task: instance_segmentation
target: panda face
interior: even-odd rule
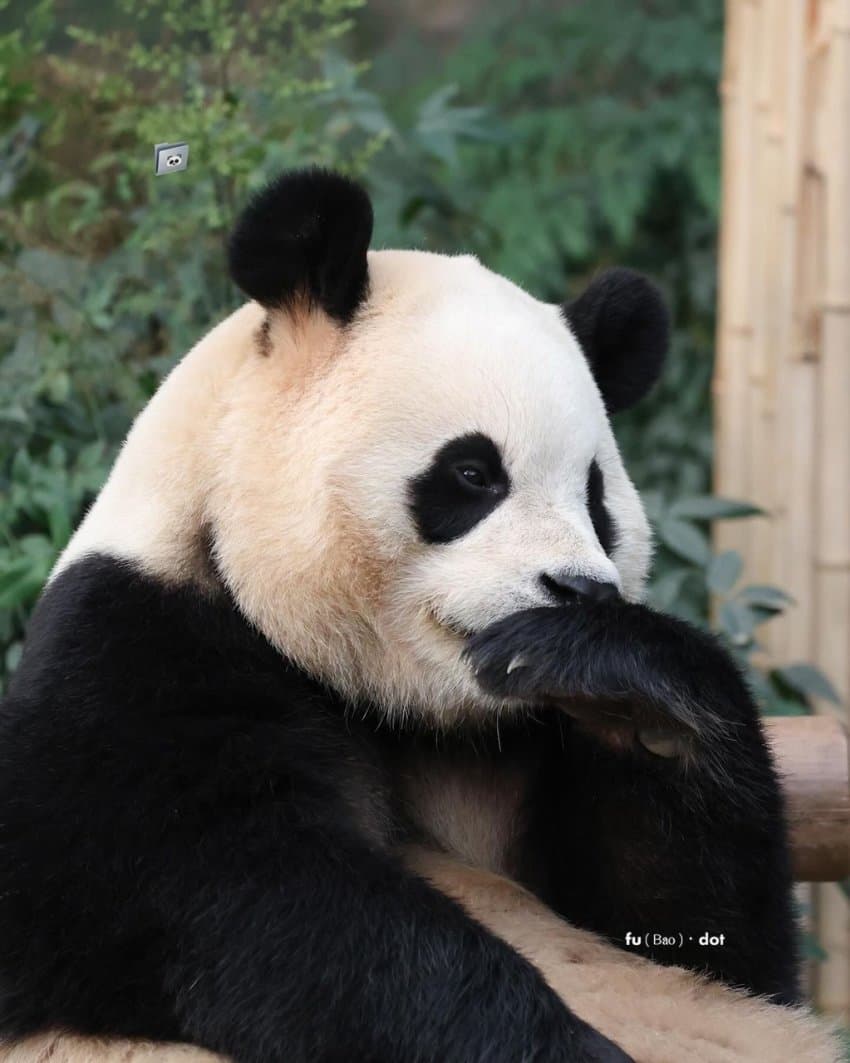
[[[521,608],[558,602],[566,582],[580,579],[614,587],[630,599],[640,595],[651,549],[643,509],[620,461],[603,402],[590,370],[559,309],[539,302],[469,257],[452,258],[416,252],[377,252],[369,255],[370,294],[361,314],[343,331],[328,330],[321,316],[273,323],[265,339],[271,347],[231,383],[227,411],[215,444],[218,490],[214,502],[218,563],[248,617],[299,663],[354,698],[370,697],[390,712],[414,711],[445,723],[496,707],[481,693],[463,657],[464,635]]]
[[[397,654],[404,690],[395,690],[388,703],[420,699],[442,715],[483,705],[461,657],[465,635],[519,609],[560,602],[570,582],[585,580],[635,598],[641,594],[650,555],[650,537],[642,506],[623,468],[600,394],[584,357],[558,308],[540,303],[471,259],[381,252],[370,256],[371,299],[361,323],[355,324],[346,356],[339,359],[340,384],[350,395],[352,428],[338,467],[339,502],[371,541],[372,558],[379,558],[383,576],[372,622],[382,641],[384,658]]]

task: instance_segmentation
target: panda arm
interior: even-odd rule
[[[23,658],[0,714],[0,1038],[59,1028],[89,1034],[192,1042],[242,1063],[360,1061],[575,1060],[579,1063],[625,1063],[628,1057],[567,1009],[530,963],[470,918],[462,908],[402,866],[370,805],[380,804],[379,764],[365,732],[346,719],[329,694],[286,662],[246,624],[224,598],[210,599],[190,588],[164,587],[129,564],[91,557],[56,577],[35,612]]]
[[[791,879],[781,794],[753,701],[732,659],[712,637],[685,623],[638,605],[617,602],[528,611],[508,618],[477,636],[469,648],[472,662],[485,689],[544,703],[549,737],[545,764],[532,806],[529,849],[543,865],[539,877],[547,900],[568,919],[626,945],[656,960],[691,967],[786,1003],[798,1000]],[[642,728],[665,730],[678,745],[676,756],[656,756],[635,739]],[[578,721],[558,710],[580,706]]]
[[[628,1058],[565,1007],[528,962],[468,917],[459,906],[393,860],[368,852],[356,838],[329,831],[293,838],[249,880],[220,880],[174,926],[175,949],[165,978],[177,1005],[181,1036],[239,1061],[298,1060],[430,1061],[559,1060],[625,1062]]]

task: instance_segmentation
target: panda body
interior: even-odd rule
[[[694,968],[787,1005],[798,1000],[788,860],[779,790],[751,698],[728,656],[707,636],[639,604],[651,550],[646,517],[618,454],[607,414],[638,399],[659,372],[666,336],[666,312],[650,284],[625,270],[602,275],[568,307],[546,306],[470,258],[368,250],[372,213],[361,189],[334,175],[310,172],[283,177],[248,206],[230,244],[232,275],[253,300],[215,328],[178,365],[137,420],[103,490],[62,556],[32,620],[23,659],[0,715],[0,1032],[17,1038],[55,1027],[87,1034],[187,1041],[242,1063],[276,1060],[621,1061],[631,1058],[569,1007],[530,960],[415,869],[405,855],[413,846],[522,883],[561,917],[621,944],[629,928],[677,929],[685,943],[675,951],[643,945],[645,956]],[[695,933],[715,929],[730,936],[726,951],[706,956]]]

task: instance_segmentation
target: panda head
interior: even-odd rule
[[[369,698],[391,716],[409,712],[434,724],[484,718],[499,706],[481,691],[463,655],[466,635],[520,609],[595,595],[641,596],[650,556],[650,536],[641,503],[621,463],[607,415],[638,400],[658,375],[667,339],[667,315],[655,289],[638,275],[620,269],[603,274],[568,307],[544,304],[471,258],[418,252],[368,251],[373,213],[363,189],[338,175],[308,171],[283,176],[257,196],[239,219],[228,248],[232,277],[252,300],[211,331],[175,368],[137,420],[107,483],[56,568],[95,551],[132,559],[160,579],[226,587],[244,616],[289,658],[354,701]]]
[[[625,269],[605,272],[568,306],[545,305],[469,256],[452,257],[422,252],[368,251],[373,219],[369,199],[358,185],[325,171],[285,175],[259,194],[243,213],[230,240],[229,259],[233,280],[264,309],[253,357],[229,383],[224,412],[215,435],[210,507],[217,567],[245,613],[283,652],[354,699],[366,695],[391,712],[411,711],[445,723],[490,709],[462,656],[465,635],[521,608],[618,593],[631,600],[641,596],[650,557],[650,533],[641,503],[620,459],[607,414],[637,401],[658,377],[667,343],[668,320],[660,295],[646,279]]]

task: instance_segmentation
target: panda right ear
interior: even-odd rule
[[[368,289],[367,252],[372,233],[373,215],[370,199],[360,185],[338,174],[317,168],[284,173],[255,195],[237,221],[228,244],[228,257],[231,276],[242,291],[268,309],[290,309],[301,301],[320,307],[332,318],[343,324],[351,320]]]

